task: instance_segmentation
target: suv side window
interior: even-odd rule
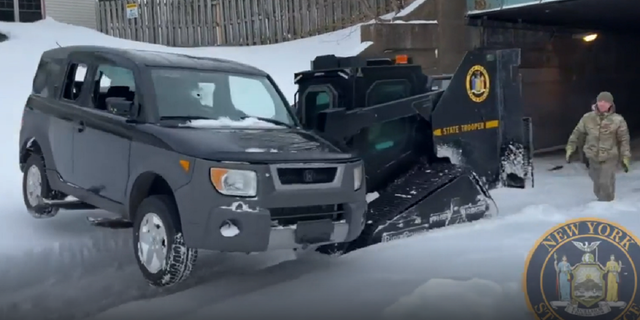
[[[121,98],[133,102],[135,98],[135,79],[133,71],[126,68],[104,64],[98,66],[93,80],[94,82],[94,89],[92,95],[92,100],[94,108],[104,111],[107,111],[106,100],[108,98]]]
[[[62,96],[63,99],[74,101],[80,96],[82,87],[86,79],[87,73],[87,65],[82,63],[71,63],[68,68],[63,91]]]

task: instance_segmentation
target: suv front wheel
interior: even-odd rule
[[[178,209],[171,197],[164,195],[155,195],[147,198],[141,203],[135,215],[133,228],[134,232],[133,239],[135,256],[141,271],[148,282],[155,287],[167,287],[185,280],[190,274],[197,259],[197,250],[185,246],[178,215]]]
[[[35,218],[41,219],[44,218],[50,218],[56,216],[60,208],[51,207],[40,210],[36,210],[36,206],[44,204],[45,199],[51,199],[54,192],[50,187],[47,177],[42,156],[38,154],[31,154],[24,167],[22,189],[23,199],[28,212]]]

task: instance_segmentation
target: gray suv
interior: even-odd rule
[[[133,227],[133,250],[143,275],[154,286],[168,286],[184,280],[191,272],[197,257],[197,249],[248,253],[279,249],[310,250],[321,245],[351,241],[360,235],[365,221],[365,183],[362,160],[301,128],[282,94],[268,74],[255,68],[230,61],[166,53],[87,46],[53,48],[43,54],[33,82],[33,91],[25,105],[20,136],[20,168],[24,174],[23,185],[24,202],[33,218],[51,218],[60,210],[103,209],[120,214],[120,219],[90,219],[93,225],[112,228]]]

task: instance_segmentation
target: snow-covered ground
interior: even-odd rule
[[[525,190],[496,190],[492,192],[501,210],[501,216],[495,219],[447,228],[404,240],[370,247],[336,259],[312,259],[294,260],[290,251],[255,255],[203,254],[196,272],[187,282],[166,290],[151,289],[142,279],[132,256],[131,230],[112,231],[90,227],[83,217],[109,214],[104,212],[62,212],[54,219],[34,220],[25,212],[21,197],[21,175],[17,167],[18,137],[21,113],[41,52],[57,45],[91,44],[170,51],[228,58],[255,65],[271,73],[290,100],[294,96],[293,72],[306,69],[311,59],[320,54],[352,55],[363,49],[357,28],[348,29],[318,37],[263,47],[173,49],[111,38],[90,30],[68,26],[48,20],[26,25],[0,23],[0,32],[8,34],[11,40],[0,44],[0,116],[4,124],[0,128],[0,165],[3,182],[0,186],[2,219],[0,230],[0,318],[77,319],[88,317],[104,320],[133,315],[146,319],[195,318],[265,316],[298,316],[306,319],[358,315],[375,319],[392,319],[443,315],[487,319],[508,315],[525,319],[526,310],[521,284],[525,256],[536,240],[546,229],[573,217],[603,217],[622,224],[633,233],[640,234],[640,201],[636,201],[640,188],[640,167],[629,174],[619,174],[617,201],[610,203],[594,203],[590,185],[582,166],[577,164],[552,172],[546,170],[563,161],[553,157],[536,160],[536,188]]]
[[[3,138],[0,142],[0,165],[3,181],[0,185],[0,207],[2,214],[0,253],[0,315],[31,315],[35,312],[41,312],[51,318],[77,316],[138,298],[159,295],[141,281],[132,255],[131,230],[105,230],[89,226],[84,217],[109,215],[105,212],[62,212],[54,219],[36,220],[30,217],[25,210],[21,194],[22,175],[18,169],[18,138],[22,109],[30,91],[33,78],[42,52],[60,45],[98,45],[184,53],[193,55],[225,58],[257,66],[270,73],[292,104],[296,88],[293,83],[293,73],[308,69],[309,63],[315,56],[324,54],[355,55],[369,44],[361,44],[359,28],[353,27],[317,37],[274,45],[255,47],[212,47],[187,49],[166,47],[113,38],[89,29],[71,26],[48,19],[32,24],[0,23],[0,32],[6,34],[11,40],[0,43],[0,134]],[[195,275],[192,284],[222,270],[250,270],[281,261],[278,253],[266,256],[247,256],[233,257],[213,255],[204,256],[204,265],[211,265],[210,269]],[[87,307],[68,308],[88,296],[95,300]],[[64,313],[55,313],[66,305]],[[288,251],[284,257],[291,257]]]
[[[369,247],[336,259],[302,260],[289,261],[249,274],[236,273],[213,279],[188,290],[164,297],[130,303],[105,312],[91,320],[106,320],[133,316],[152,319],[209,319],[216,317],[227,319],[244,319],[267,315],[277,317],[313,319],[328,319],[354,315],[367,319],[534,319],[527,310],[522,285],[525,258],[537,239],[548,229],[569,219],[580,217],[600,217],[619,223],[635,234],[640,234],[640,203],[637,196],[640,192],[640,172],[618,175],[618,200],[611,203],[593,202],[590,183],[581,164],[571,164],[558,171],[551,172],[547,170],[563,162],[561,158],[552,157],[537,160],[537,188],[525,190],[499,189],[492,192],[500,208],[501,216],[495,219],[450,227],[411,238]]]

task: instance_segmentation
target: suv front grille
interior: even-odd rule
[[[277,225],[284,226],[297,224],[297,222],[306,221],[323,220],[328,219],[334,221],[339,221],[344,220],[344,204],[335,204],[333,205],[319,205],[298,207],[278,208],[274,208],[270,209],[271,215],[271,220]]]
[[[277,171],[280,182],[282,185],[301,184],[315,184],[330,183],[334,181],[337,171],[337,167],[329,167],[327,168],[278,168]]]

